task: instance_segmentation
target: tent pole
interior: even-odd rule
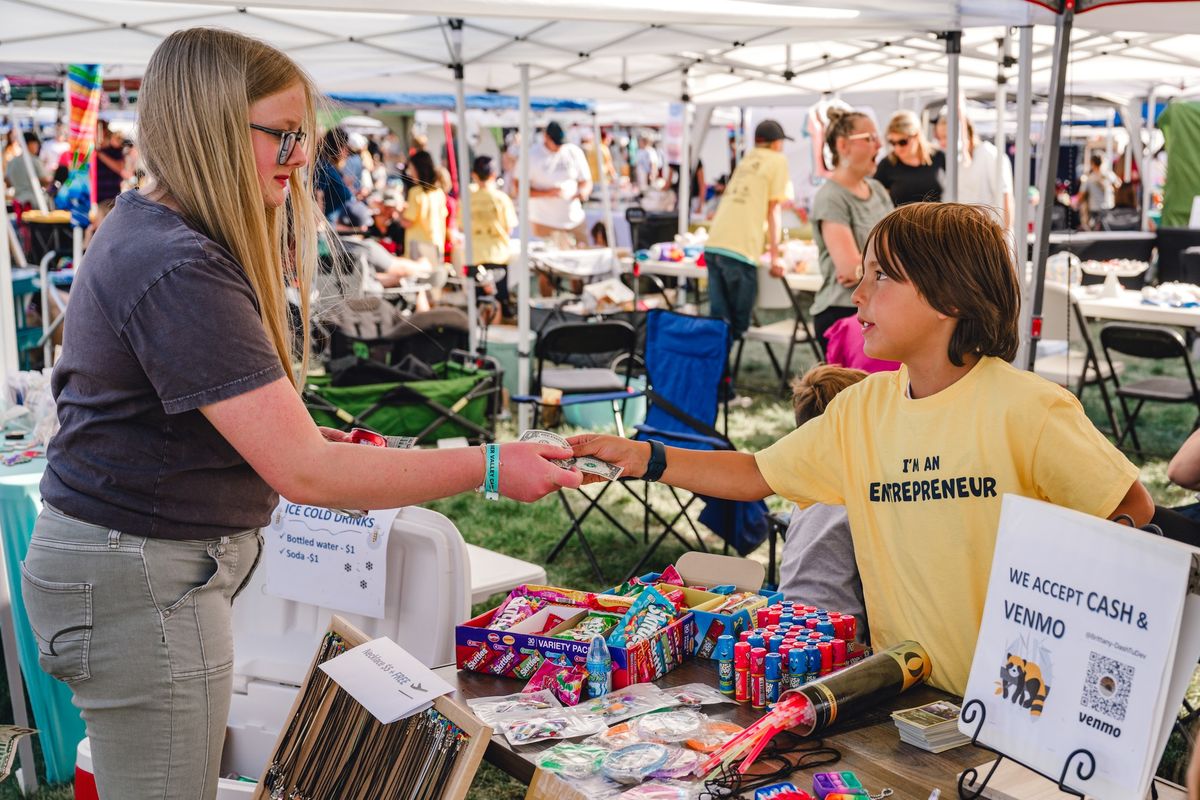
[[[597,113],[593,108],[591,115],[598,181],[600,186],[603,205],[603,220],[605,228],[606,240],[613,259],[613,263],[616,264],[616,244],[615,239],[612,197],[608,177],[604,168],[604,161],[603,154],[607,149],[602,140],[600,126]]]
[[[520,241],[516,286],[518,305],[518,336],[517,345],[518,394],[527,395],[530,389],[530,302],[529,253],[530,225],[529,216],[529,176],[530,138],[532,134],[530,122],[530,66],[522,63],[519,67],[520,75],[518,194]],[[528,403],[520,403],[518,407],[518,431],[528,430],[532,422],[532,411]]]
[[[1030,326],[1030,343],[1025,366],[1032,371],[1036,355],[1036,347],[1041,334],[1041,315],[1044,290],[1045,265],[1047,260],[1059,154],[1068,51],[1074,14],[1073,7],[1069,4],[1057,19],[1054,45],[1047,117],[1042,139],[1042,155],[1039,165],[1039,182],[1041,197],[1037,215]]]
[[[687,234],[689,229],[691,161],[690,154],[690,121],[689,116],[690,99],[688,81],[688,70],[684,68],[682,72],[681,91],[681,145],[678,163],[678,188],[677,193],[678,233],[682,236]]]
[[[1141,230],[1147,230],[1149,225],[1153,178],[1154,149],[1153,144],[1156,121],[1157,85],[1148,94],[1145,116],[1145,145],[1140,177],[1142,193],[1142,203]]]
[[[1011,64],[1009,53],[1011,34],[1009,29],[1005,27],[1003,35],[998,41],[999,51],[996,98],[996,128],[995,143],[998,153],[996,164],[995,184],[996,190],[995,203],[1003,217],[1005,195],[1003,173],[1007,166],[1006,159],[1007,147],[1005,127],[1006,127],[1007,79],[1006,71]]]
[[[1031,168],[1032,66],[1033,35],[1031,26],[1021,26],[1019,30],[1017,109],[1017,126],[1015,135],[1013,228],[1015,264],[1020,285],[1022,298],[1019,331],[1022,346],[1015,363],[1024,365],[1026,356],[1025,350],[1029,345],[1027,334],[1030,328],[1032,303],[1031,292],[1031,279],[1027,270],[1029,255],[1029,191]]]
[[[961,51],[961,31],[945,31],[938,36],[946,41],[946,51],[948,62],[948,78],[947,101],[948,114],[947,125],[946,182],[943,194],[943,200],[949,202],[957,202],[958,190],[958,177],[961,155],[960,128],[961,124],[960,113],[966,109],[959,108],[959,59]]]
[[[4,368],[0,377],[6,381],[8,375],[18,371],[19,361],[17,348],[15,304],[12,288],[12,265],[10,243],[10,237],[5,236],[0,244],[0,330],[3,334],[0,338],[0,364]],[[5,195],[6,187],[3,161],[0,157],[0,199]],[[5,211],[3,220],[6,231],[10,230],[8,215]]]
[[[454,47],[454,66],[458,125],[457,158],[458,209],[463,235],[462,251],[463,259],[465,301],[468,318],[468,351],[473,354],[478,351],[478,333],[477,329],[478,311],[475,293],[475,274],[473,268],[470,183],[472,169],[466,124],[467,120],[465,94],[462,37],[463,19],[450,19],[449,23]],[[453,143],[448,142],[448,152]]]
[[[1113,164],[1115,151],[1115,140],[1114,142],[1116,109],[1110,107],[1107,114],[1106,129],[1106,145],[1105,149],[1106,155],[1106,164],[1110,170]]]

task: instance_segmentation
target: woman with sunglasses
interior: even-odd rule
[[[822,341],[826,331],[838,320],[858,313],[850,297],[861,276],[863,249],[871,229],[894,208],[886,189],[873,178],[881,145],[875,124],[866,114],[835,107],[829,109],[824,141],[832,160],[833,172],[815,194],[810,215],[823,281],[811,308],[815,334]]]
[[[933,149],[922,133],[919,119],[912,111],[902,110],[892,115],[884,135],[890,152],[879,164],[874,177],[888,189],[895,206],[924,201],[939,202],[942,196],[942,175],[945,169],[944,153]]]
[[[123,193],[87,253],[88,266],[77,277],[62,355],[51,379],[61,427],[49,445],[41,490],[44,502],[23,569],[22,592],[44,670],[70,685],[88,728],[100,796],[106,800],[214,798],[232,686],[231,602],[255,568],[263,546],[258,530],[268,522],[280,494],[301,504],[361,509],[400,507],[473,489],[486,481],[489,493],[532,501],[561,486],[579,486],[580,476],[547,460],[570,457],[570,450],[524,443],[430,451],[364,447],[314,425],[300,398],[308,341],[294,355],[284,288],[295,283],[306,299],[315,265],[318,220],[312,185],[316,90],[308,77],[284,54],[254,39],[212,28],[173,33],[158,46],[146,69],[139,101],[140,143],[150,185]]]

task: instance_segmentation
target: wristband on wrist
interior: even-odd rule
[[[476,490],[483,493],[487,500],[499,500],[500,496],[499,491],[500,451],[500,445],[488,443],[481,445],[484,454],[485,464],[485,475],[483,484]]]
[[[666,467],[666,462],[665,447],[661,441],[650,439],[652,440],[648,440],[651,450],[650,455],[643,478],[646,482],[654,482],[660,479]]]

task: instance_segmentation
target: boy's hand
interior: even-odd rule
[[[610,435],[582,434],[567,438],[575,457],[591,456],[623,468],[622,477],[640,478],[645,474],[650,455],[650,444]],[[592,483],[604,481],[605,477],[584,473],[583,483]]]

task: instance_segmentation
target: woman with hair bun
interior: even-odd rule
[[[881,142],[871,118],[860,112],[831,108],[828,112],[828,123],[825,136],[834,167],[832,175],[816,192],[810,214],[823,282],[815,297],[811,310],[816,337],[822,341],[826,332],[837,320],[857,313],[850,296],[861,275],[863,248],[872,227],[894,207],[885,188],[873,178]]]

